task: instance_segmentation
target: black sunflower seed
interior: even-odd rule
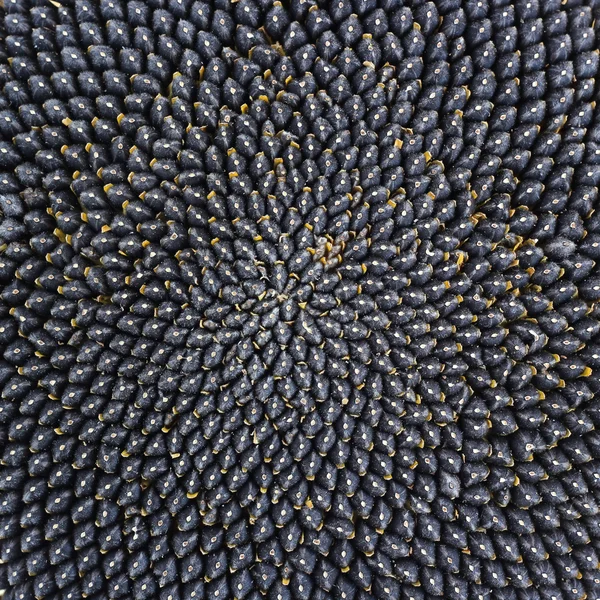
[[[598,209],[599,158],[597,1],[343,0],[334,2],[77,0],[63,4],[6,0],[0,10],[0,585],[6,599],[73,599],[332,598],[532,600],[596,598],[600,593],[598,439],[600,252]]]

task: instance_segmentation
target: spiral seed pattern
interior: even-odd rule
[[[599,94],[600,2],[595,0],[2,0],[0,19],[0,583],[5,600],[259,600],[600,600],[600,117]]]

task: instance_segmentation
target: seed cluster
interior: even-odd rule
[[[206,599],[362,600],[599,600],[600,596],[600,112],[598,87],[600,2],[592,0],[3,0],[0,16],[0,579],[6,600]]]

